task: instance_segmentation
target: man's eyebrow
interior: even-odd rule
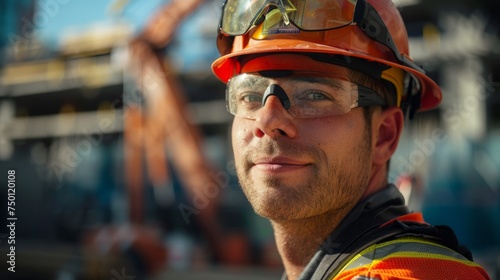
[[[236,80],[236,85],[240,87],[249,88],[256,86],[265,86],[268,84],[266,79],[262,79],[261,77],[252,75],[247,75],[244,77],[238,77]]]

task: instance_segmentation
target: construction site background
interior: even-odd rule
[[[180,0],[176,1],[100,0],[0,0],[0,176],[4,176],[0,192],[0,221],[6,223],[8,194],[6,184],[9,170],[15,170],[16,183],[15,274],[9,271],[8,227],[0,228],[0,279],[274,279],[279,279],[282,269],[270,223],[254,214],[238,184],[232,159],[229,129],[232,117],[225,109],[224,85],[212,75],[209,64],[219,55],[215,43],[222,0]],[[482,264],[494,279],[500,279],[500,63],[499,19],[494,15],[500,6],[496,1],[461,1],[395,0],[407,24],[411,55],[443,89],[443,102],[437,109],[421,114],[406,127],[397,152],[391,161],[390,180],[398,185],[412,210],[422,211],[430,224],[451,224],[462,242],[472,250],[478,263]]]

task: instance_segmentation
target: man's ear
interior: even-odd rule
[[[404,117],[402,110],[397,107],[390,107],[374,115],[372,126],[372,135],[377,136],[373,138],[374,143],[373,156],[372,160],[374,164],[381,165],[387,163],[396,150],[403,129]]]

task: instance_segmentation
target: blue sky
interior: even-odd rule
[[[92,26],[111,24],[120,21],[124,21],[131,25],[135,31],[141,30],[143,26],[159,7],[170,0],[120,0],[127,3],[121,13],[115,14],[110,11],[110,7],[118,0],[38,0],[38,6],[33,21],[38,30],[37,34],[39,38],[47,47],[56,49],[59,44],[61,36],[68,32],[77,33],[84,32]],[[220,11],[217,2],[207,1],[207,4],[200,8],[190,17],[184,21],[177,31],[177,39],[170,49],[174,63],[180,68],[187,71],[201,69],[208,69],[209,65],[218,55],[215,43],[215,34]]]
[[[121,15],[113,15],[108,9],[116,0],[38,0],[37,10],[33,22],[37,28],[41,40],[50,44],[56,43],[59,39],[60,35],[64,34],[68,29],[73,30],[86,30],[90,25],[111,23],[120,19],[129,22],[136,29],[143,25],[148,15],[154,12],[155,8],[169,0],[149,0],[145,1],[137,0],[129,0]]]

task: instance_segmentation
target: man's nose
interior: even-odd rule
[[[294,118],[284,106],[282,100],[273,94],[269,95],[263,97],[263,105],[256,117],[255,121],[254,134],[258,137],[263,137],[267,135],[272,138],[275,138],[281,135],[286,137],[293,138],[297,136],[297,126]]]

